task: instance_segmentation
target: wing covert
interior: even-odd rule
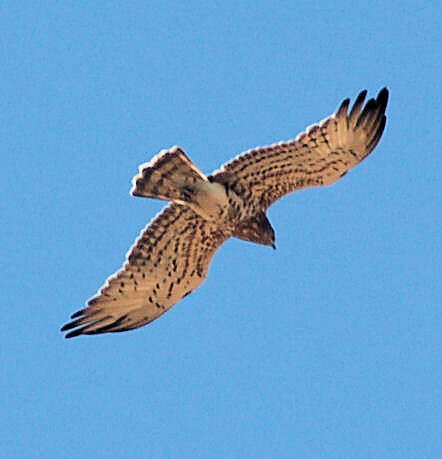
[[[83,334],[96,334],[110,332],[120,332],[140,327],[156,319],[201,284],[207,275],[209,264],[216,250],[230,235],[224,233],[215,225],[207,222],[187,207],[176,204],[169,204],[159,213],[142,232],[129,251],[123,268],[110,277],[96,295],[87,302],[87,307],[73,314],[71,322],[62,327],[62,331],[72,330],[65,337],[69,338]]]

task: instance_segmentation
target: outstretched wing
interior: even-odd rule
[[[143,231],[127,255],[127,260],[122,269],[109,278],[96,296],[89,300],[86,307],[72,315],[73,320],[63,327],[62,331],[72,330],[65,337],[69,338],[82,334],[93,334],[124,331],[140,327],[156,319],[201,284],[207,275],[209,264],[216,250],[230,235],[226,234],[215,225],[203,219],[186,206],[171,204],[164,208]]]
[[[371,99],[363,106],[367,91],[361,91],[349,113],[348,109],[350,100],[346,98],[335,113],[318,124],[311,126],[294,140],[280,143],[247,151],[221,167],[220,171],[215,171],[209,180],[228,183],[230,187],[240,195],[252,200],[257,207],[264,209],[286,194],[308,187],[332,184],[366,157],[376,146],[383,132],[386,121],[385,111],[388,99],[388,91],[385,87],[379,93],[376,99]]]

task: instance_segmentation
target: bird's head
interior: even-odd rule
[[[275,241],[275,232],[264,212],[258,212],[255,216],[242,221],[235,230],[233,236],[241,239],[271,247],[276,250]]]

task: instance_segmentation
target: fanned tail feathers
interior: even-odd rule
[[[139,173],[133,178],[133,186],[131,190],[131,195],[142,197],[147,197],[177,202],[183,204],[189,201],[190,195],[196,184],[208,181],[207,177],[203,174],[179,147],[176,146],[168,150],[163,150],[149,162],[141,165],[139,168]]]

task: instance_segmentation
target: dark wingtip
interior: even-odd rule
[[[383,87],[379,92],[377,97],[378,101],[380,98],[388,98],[389,93],[389,89],[387,87]]]
[[[80,335],[82,334],[82,328],[79,329],[75,330],[74,330],[70,332],[65,335],[65,339],[69,339]]]
[[[65,331],[69,330],[83,323],[84,319],[85,318],[81,317],[68,323],[64,325],[61,329],[62,332]]]
[[[367,89],[363,89],[358,95],[353,105],[351,111],[350,109],[349,119],[351,119],[359,115],[360,111],[362,107],[367,94]]]
[[[87,333],[90,334],[98,334],[115,331],[120,331],[118,330],[113,330],[118,327],[119,327],[119,325],[125,321],[128,315],[126,314],[109,324],[94,330],[90,332]]]
[[[386,117],[387,116],[383,115],[380,121],[380,123],[377,131],[375,135],[371,141],[367,146],[368,151],[371,152],[377,145],[382,135],[385,128],[386,122]]]
[[[84,314],[85,313],[87,308],[83,308],[85,309],[82,309],[76,312],[71,315],[71,319],[74,319]]]
[[[376,99],[369,99],[366,104],[359,116],[357,121],[356,126],[359,126],[365,122],[367,118],[368,118],[372,117],[376,110],[378,106],[375,100]]]
[[[355,104],[362,104],[365,99],[368,91],[366,90],[368,89],[363,89],[358,95],[355,101]]]
[[[60,329],[61,333],[71,329],[76,327],[79,325],[81,325],[85,317],[85,313],[87,309],[88,308],[85,308],[78,311],[77,311],[70,316],[71,319],[75,319],[63,325]],[[65,336],[66,338],[71,337],[77,335],[73,335],[74,332],[70,332]]]
[[[347,113],[348,108],[350,103],[350,99],[348,98],[347,98],[343,100],[336,113],[336,114],[338,117]]]
[[[85,330],[91,326],[91,323],[87,323],[81,327],[74,330],[73,330],[65,335],[66,340],[67,339],[72,338],[78,336],[82,334],[86,334]],[[81,324],[76,321],[69,323],[64,327],[66,331],[67,330],[73,328],[79,325],[80,325]],[[98,321],[92,322],[92,324],[107,319],[105,318],[102,319]]]
[[[389,95],[389,91],[387,87],[384,87],[378,94],[377,99],[376,97],[376,102],[381,110],[381,111],[385,111],[386,106],[387,106]]]

